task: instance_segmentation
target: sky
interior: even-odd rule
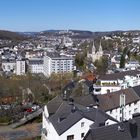
[[[101,31],[125,30],[133,30],[140,29],[140,0],[0,0],[0,30],[23,31],[40,31],[54,29],[75,29],[80,30]]]

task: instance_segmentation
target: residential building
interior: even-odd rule
[[[136,89],[135,87],[122,90],[117,91],[112,93],[96,95],[92,94],[88,94],[83,96],[75,97],[73,99],[75,103],[88,107],[93,107],[97,108],[97,107],[105,112],[112,117],[120,122],[121,121],[132,119],[134,113],[140,113],[140,97],[137,93],[140,88],[138,85]],[[123,94],[125,98],[124,101],[124,105],[123,111],[120,104],[120,96]]]
[[[135,70],[139,68],[140,66],[139,62],[137,61],[128,61],[125,65],[125,69],[131,70]]]
[[[52,52],[48,52],[46,55],[45,57],[44,55],[44,75],[48,77],[53,73],[63,73],[72,72],[74,68],[74,59],[72,57],[60,56],[60,54],[55,52],[51,53]]]
[[[5,72],[11,72],[9,71],[15,72],[16,66],[16,60],[14,59],[2,59],[2,70]]]
[[[135,86],[140,85],[140,71],[138,70],[132,70],[130,71],[125,71],[117,73],[113,73],[99,76],[98,79],[97,83],[93,85],[94,90],[94,94],[105,94],[109,92],[113,92],[130,87],[134,87]]]
[[[50,101],[47,106],[45,106],[43,113],[42,139],[45,140],[71,140],[73,139],[78,140],[82,140],[92,124],[99,127],[107,125],[116,123],[117,121],[102,111],[98,109],[92,108],[87,108],[83,106],[76,104],[75,105],[72,101],[68,101],[64,100],[60,103],[61,99],[57,100],[56,99],[54,100],[58,102],[51,101],[53,102]],[[57,99],[60,98],[62,97],[57,97]]]
[[[18,59],[20,60],[16,60],[16,75],[24,75],[26,72],[26,63],[25,59]]]
[[[131,119],[128,121],[127,121],[120,123],[115,124],[103,127],[92,127],[85,136],[83,140],[139,140],[140,138],[140,116],[136,116],[135,118]]]
[[[44,73],[44,69],[43,64],[44,66],[43,58],[30,58],[29,61],[29,69],[31,73],[37,73],[35,74],[40,73]]]

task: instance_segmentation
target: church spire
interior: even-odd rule
[[[101,42],[100,40],[99,51],[100,52],[102,52],[102,47]]]

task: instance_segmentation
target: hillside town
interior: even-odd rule
[[[50,31],[23,33],[13,33],[23,37],[23,39],[14,40],[5,38],[0,40],[0,58],[1,62],[0,71],[0,97],[0,125],[5,125],[11,128],[11,135],[16,132],[12,132],[12,131],[34,121],[39,123],[39,130],[34,137],[44,140],[82,140],[120,140],[120,138],[126,140],[140,139],[140,85],[140,31],[123,31],[105,32],[97,33],[88,31],[68,30],[48,30]],[[6,133],[0,132],[0,139],[11,138]],[[28,134],[26,134],[21,137],[26,138]],[[19,139],[18,134],[14,139]]]

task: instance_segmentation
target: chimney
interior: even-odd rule
[[[130,133],[132,137],[133,138],[137,138],[138,128],[136,121],[134,119],[129,122],[129,127]]]

